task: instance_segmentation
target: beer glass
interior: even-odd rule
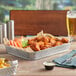
[[[68,35],[70,39],[70,41],[76,41],[76,11],[68,11],[67,14],[67,25]]]

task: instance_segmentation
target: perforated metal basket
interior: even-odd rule
[[[18,64],[18,61],[16,60],[14,61],[10,61],[8,62],[12,65],[10,67],[6,68],[4,68],[0,69],[0,76],[9,76],[17,74],[16,73],[17,68]]]
[[[61,52],[68,51],[66,50],[70,47],[70,43],[65,43],[65,44],[58,46],[50,48],[43,50],[42,50],[35,52],[26,52],[26,50],[17,49],[17,48],[10,46],[6,46],[6,51],[7,49],[8,54],[11,54],[15,56],[20,57],[24,59],[30,60],[34,60],[42,58],[56,54]]]

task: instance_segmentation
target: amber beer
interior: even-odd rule
[[[73,38],[76,39],[76,11],[68,11],[67,14],[67,23],[68,35]]]

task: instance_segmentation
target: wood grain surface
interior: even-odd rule
[[[57,11],[45,10],[47,11],[43,10],[44,11],[40,10],[33,11],[19,10],[13,10],[11,11],[10,12],[10,19],[15,21],[15,35],[34,35],[42,30],[45,32],[50,33],[54,35],[58,35],[56,36],[61,35],[62,36],[63,35],[67,35],[66,20],[66,12],[68,11]]]
[[[69,52],[73,49],[76,49],[76,42],[73,42],[70,47],[71,48],[67,50],[69,51],[62,53],[51,56],[38,60],[34,61],[30,61],[19,58],[8,54],[0,54],[0,58],[1,57],[9,58],[13,60],[18,60],[19,62],[19,64],[17,70],[17,74],[14,76],[76,76],[76,69],[71,69],[59,67],[56,67],[52,70],[48,70],[50,71],[45,70],[44,65],[43,67],[43,62],[46,61],[50,60],[50,61],[65,54]]]

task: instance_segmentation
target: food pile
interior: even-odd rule
[[[41,32],[40,32],[35,36],[29,38],[21,36],[22,37],[16,38],[13,40],[5,40],[7,39],[4,40],[5,44],[8,44],[9,46],[13,46],[21,48],[26,48],[30,47],[33,51],[38,51],[43,50],[47,48],[49,48],[61,45],[65,43],[68,43],[68,39],[64,38],[62,38],[60,39],[50,34],[45,33],[44,34],[42,30]]]
[[[0,58],[0,68],[5,68],[10,67],[10,64],[9,64],[7,59],[3,58]]]

